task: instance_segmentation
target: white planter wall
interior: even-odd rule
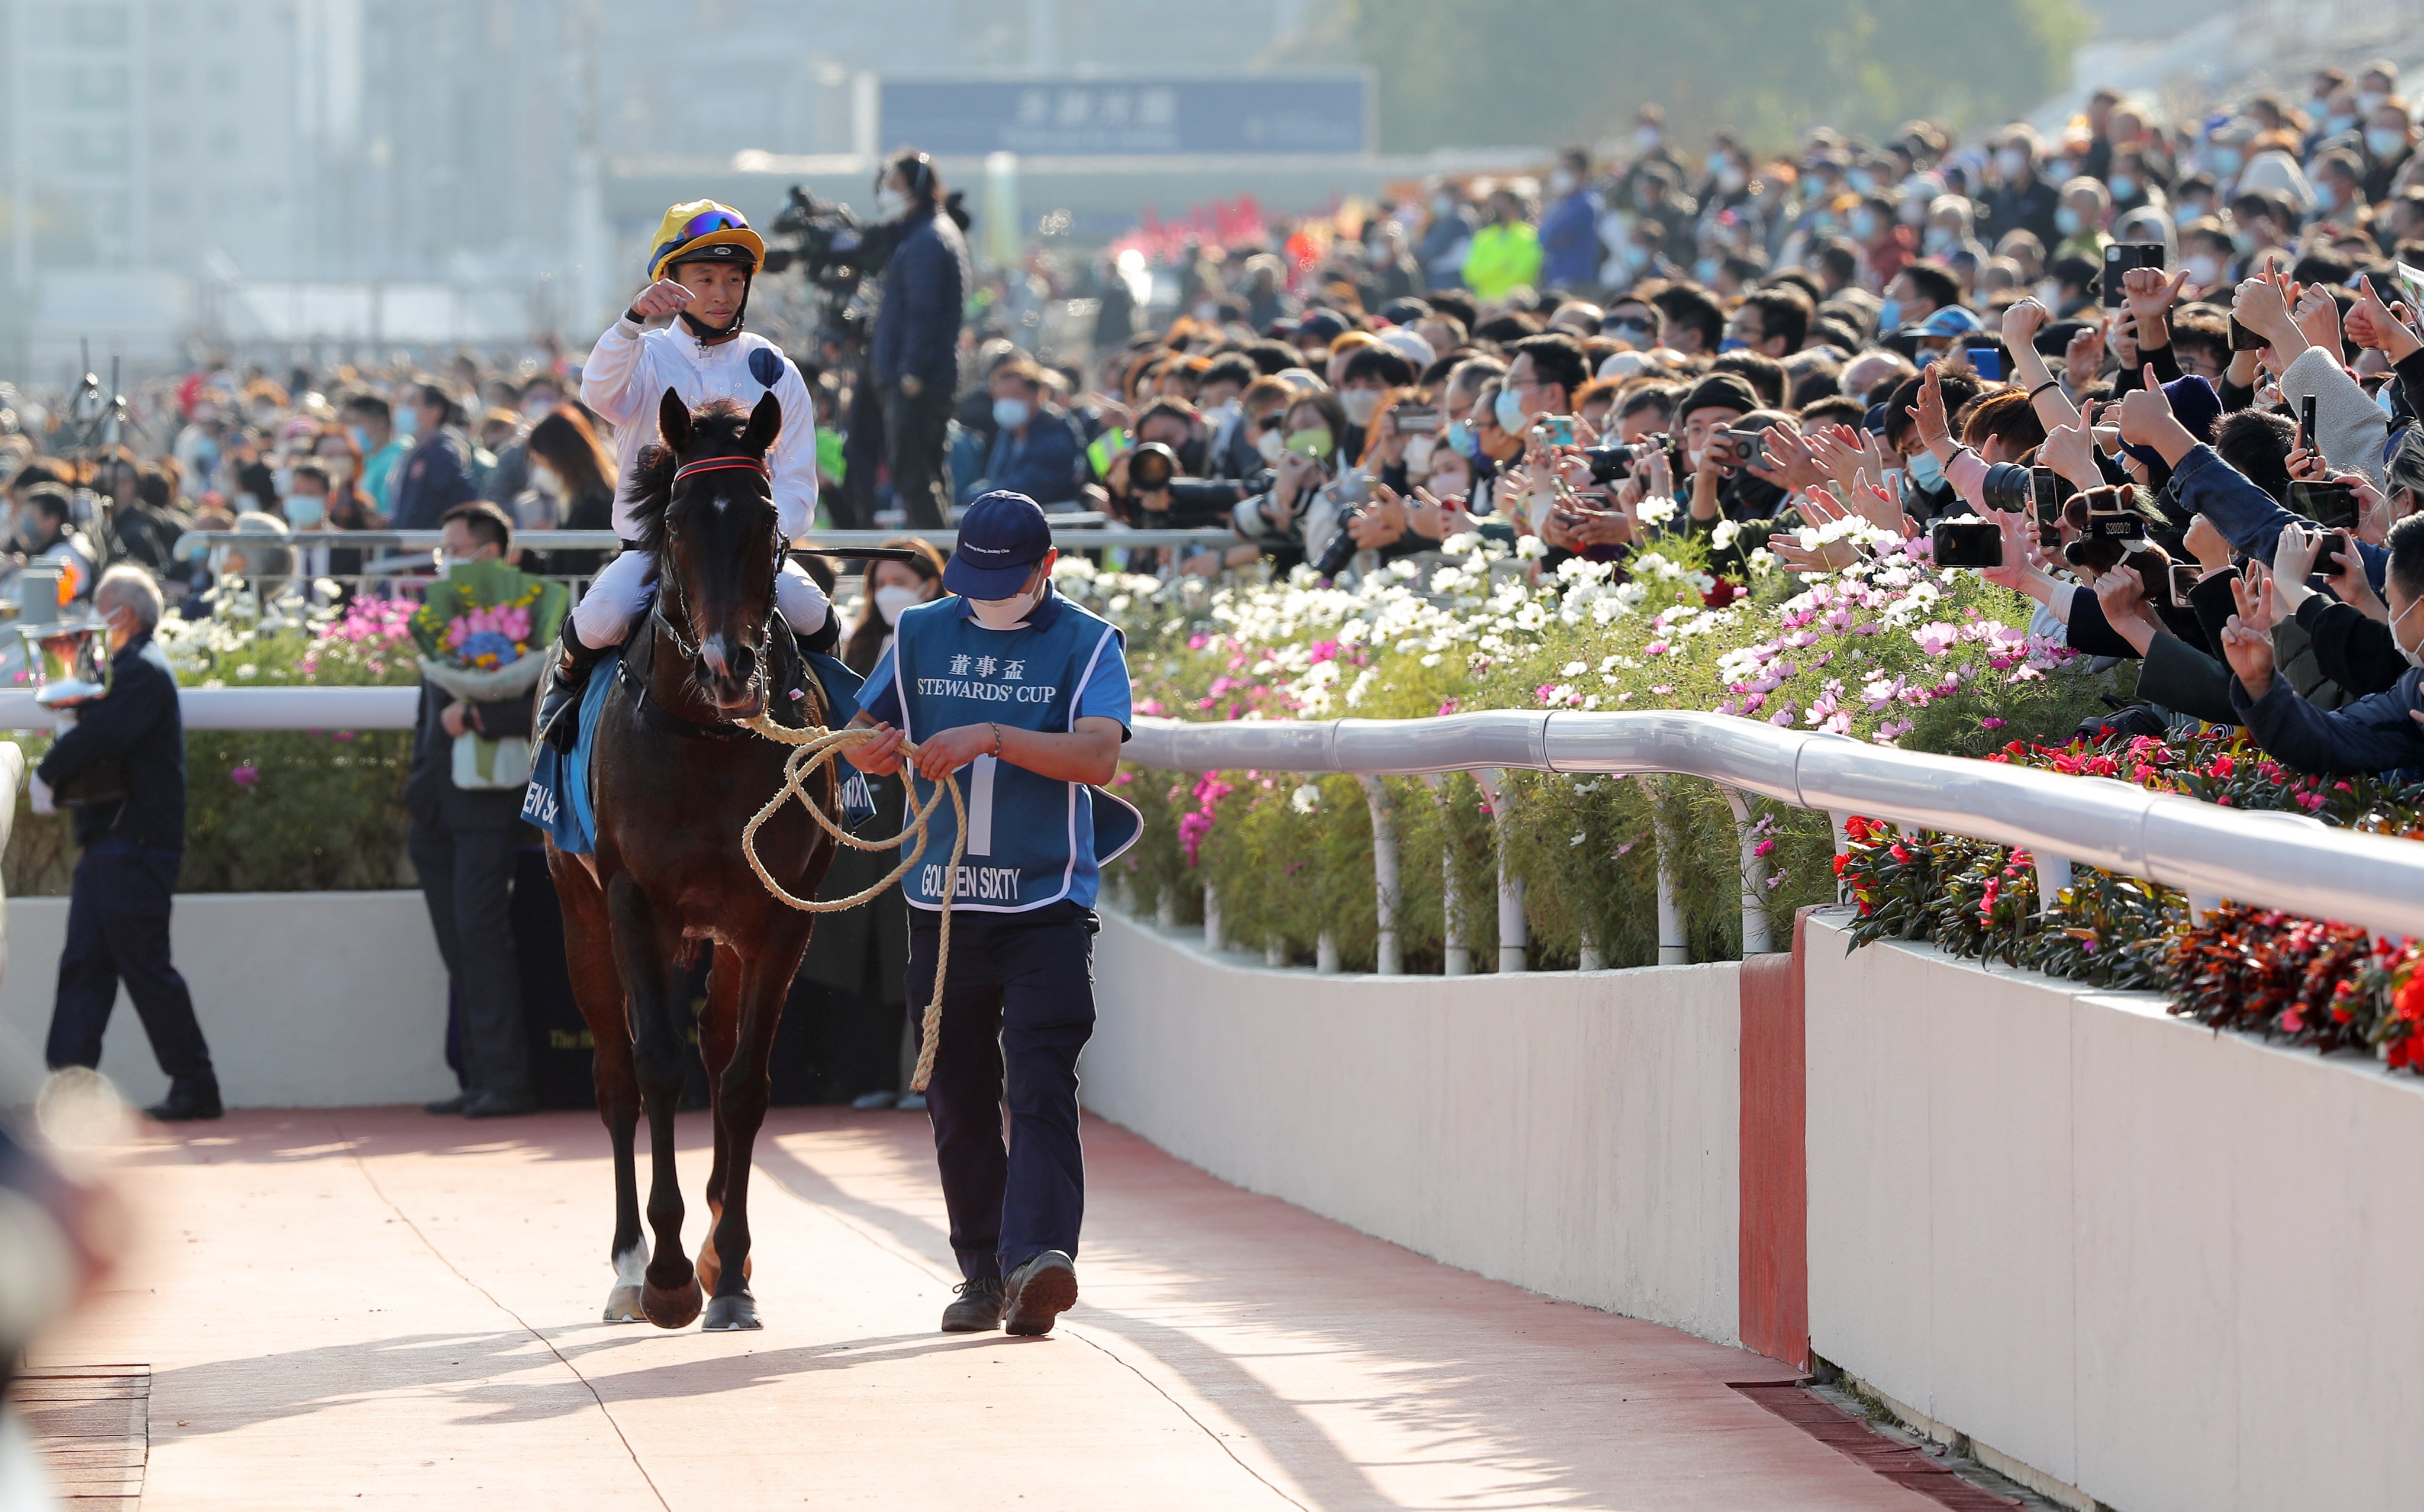
[[[2128,1512],[2416,1507],[2424,1491],[2424,1083],[2354,1058],[2323,1058],[2168,1018],[2151,995],[2103,994],[1897,945],[1845,955],[1840,916],[1810,920],[1807,962],[1810,1337],[1816,1352],[1926,1415]]]
[[[1731,964],[1457,979],[1342,976],[1265,968],[1239,955],[1216,954],[1107,911],[1095,950],[1099,1025],[1080,1068],[1085,1106],[1216,1175],[1491,1278],[1733,1343],[1737,1334],[1740,972]]]
[[[172,957],[189,985],[227,1102],[239,1107],[333,1106],[412,1103],[451,1094],[457,1084],[443,1061],[447,980],[421,894],[416,891],[179,895],[172,916]],[[51,1015],[69,905],[63,897],[8,899],[6,972],[0,974],[0,1027],[16,1036],[38,1068]],[[104,1042],[103,1072],[137,1106],[154,1102],[167,1090],[133,1007],[122,989]]]

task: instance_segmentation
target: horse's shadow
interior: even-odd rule
[[[788,1378],[952,1351],[1016,1346],[1028,1342],[998,1334],[940,1336],[925,1331],[836,1341],[742,1354],[675,1361],[600,1373],[591,1366],[666,1335],[649,1328],[597,1324],[549,1331],[543,1341],[521,1329],[478,1334],[416,1334],[161,1371],[152,1377],[152,1401],[174,1411],[178,1427],[163,1437],[200,1437],[299,1418],[372,1400],[387,1392],[440,1393],[465,1410],[454,1420],[460,1426],[482,1427],[558,1418],[624,1403],[715,1396]],[[555,1354],[571,1362],[576,1377],[566,1374]]]

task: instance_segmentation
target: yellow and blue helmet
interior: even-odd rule
[[[714,201],[703,199],[675,205],[668,210],[652,243],[647,274],[651,281],[662,279],[678,263],[711,261],[743,263],[753,275],[763,267],[765,249],[763,241],[739,211]]]

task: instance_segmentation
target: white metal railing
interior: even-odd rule
[[[1509,769],[1576,774],[1682,774],[1712,780],[1725,792],[1740,835],[1745,952],[1766,949],[1774,937],[1755,861],[1746,794],[1829,814],[1837,829],[1853,814],[2028,848],[2033,853],[2043,899],[2051,899],[2078,863],[2178,887],[2202,910],[2222,898],[2366,927],[2383,934],[2424,936],[2424,843],[2331,828],[2306,816],[2228,809],[2121,782],[1886,748],[1848,738],[1789,730],[1733,717],[1691,712],[1561,713],[1505,710],[1402,721],[1189,723],[1140,716],[1124,758],[1159,770],[1355,773],[1364,779],[1372,812],[1381,971],[1399,970],[1397,847],[1389,794],[1375,777],[1472,772],[1505,818],[1500,773]],[[417,687],[184,689],[181,706],[188,729],[362,730],[413,728],[420,696]],[[1520,880],[1502,868],[1498,899],[1501,969],[1523,969],[1526,938]],[[1683,960],[1673,844],[1659,836],[1660,959]],[[0,692],[0,729],[50,731],[59,722],[26,691]],[[1446,943],[1452,975],[1466,948],[1451,925]],[[1206,931],[1219,931],[1216,899]]]
[[[1403,721],[1194,723],[1139,717],[1124,758],[1162,770],[1338,772],[1375,776],[1471,772],[1491,791],[1506,769],[1581,774],[1682,774],[1714,780],[1726,794],[1742,838],[1745,953],[1766,948],[1772,936],[1752,859],[1746,793],[1830,815],[1838,833],[1853,814],[2028,848],[2035,858],[2041,899],[2050,902],[2077,863],[2178,887],[2200,912],[2223,898],[2401,935],[2424,935],[2424,843],[2335,829],[2306,816],[2230,809],[2109,779],[2079,777],[1998,763],[1900,751],[1839,736],[1793,731],[1730,716],[1685,712],[1593,713],[1506,710]],[[1395,963],[1396,844],[1379,842],[1386,805],[1374,798],[1376,874],[1384,971]],[[1522,901],[1502,866],[1500,908],[1503,965],[1521,970]],[[1671,847],[1660,836],[1661,960],[1682,943],[1672,895]]]

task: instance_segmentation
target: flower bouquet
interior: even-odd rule
[[[534,688],[546,665],[545,648],[554,640],[570,602],[566,586],[500,562],[459,564],[428,588],[409,622],[424,679],[460,700],[484,703],[519,696]],[[454,740],[453,774],[456,787],[468,789],[518,788],[528,781],[532,755],[529,740],[521,736],[497,738],[468,730]]]

